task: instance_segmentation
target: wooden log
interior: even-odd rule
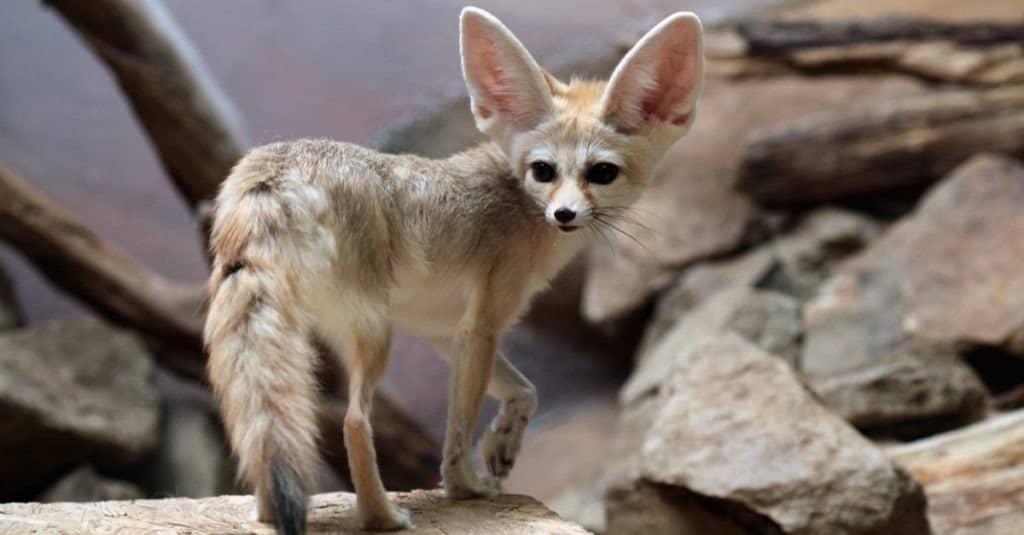
[[[875,72],[897,72],[933,81],[984,86],[1024,85],[1024,23],[951,23],[902,17],[838,22],[804,21],[761,21],[741,23],[732,29],[715,33],[709,38],[709,56],[717,60],[711,62],[712,72],[736,77],[767,75],[794,71],[812,74],[833,74]]]
[[[43,0],[66,20],[111,70],[154,146],[167,172],[188,204],[202,216],[204,201],[214,198],[220,183],[243,153],[244,141],[238,117],[231,103],[207,71],[198,53],[164,7],[158,1],[114,0]]]
[[[925,185],[943,176],[967,158],[978,152],[993,152],[1024,158],[1024,90],[1023,86],[991,90],[939,92],[897,100],[876,102],[848,109],[820,113],[751,132],[746,145],[736,186],[762,204],[772,206],[818,203],[867,194]]]
[[[819,47],[890,41],[947,41],[971,45],[989,45],[1011,42],[1024,43],[1024,22],[1006,23],[985,22],[961,23],[903,17],[885,17],[877,19],[827,22],[819,21],[746,21],[736,25],[736,31],[746,43],[748,53],[752,55],[769,55]]]
[[[37,190],[10,169],[0,164],[0,238],[17,250],[56,286],[87,304],[108,319],[179,349],[201,355],[201,301],[196,300],[203,294],[195,287],[174,283],[153,272],[119,248],[105,240],[77,221],[60,206]]]
[[[891,459],[909,471],[923,487],[928,498],[928,515],[935,534],[982,535],[1024,533],[1024,467],[1024,411],[1016,411],[958,430],[887,450]]]
[[[177,498],[158,500],[115,501],[91,503],[21,504],[0,504],[0,533],[110,533],[139,535],[177,533],[204,534],[234,534],[241,533],[271,535],[275,533],[273,526],[254,521],[255,501],[249,496],[222,496],[202,499]],[[417,491],[409,493],[391,493],[391,498],[411,511],[414,528],[401,532],[406,534],[519,535],[548,534],[583,535],[588,531],[559,517],[536,500],[525,496],[504,495],[483,499],[453,501],[444,497],[440,491]],[[348,493],[330,493],[313,496],[309,509],[308,527],[310,533],[361,533],[356,516],[355,495]]]

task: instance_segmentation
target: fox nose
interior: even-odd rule
[[[571,221],[575,218],[576,214],[574,211],[568,208],[563,207],[558,209],[554,212],[554,216],[557,221],[561,223],[567,223]]]

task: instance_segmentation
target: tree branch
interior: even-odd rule
[[[242,154],[245,145],[238,117],[232,105],[207,71],[198,53],[161,3],[155,1],[123,0],[43,0],[58,11],[111,70],[156,149],[165,168],[179,191],[194,211],[201,213],[203,203],[215,196],[219,185]]]
[[[16,249],[54,284],[66,292],[77,297],[109,319],[179,348],[200,352],[201,312],[198,288],[173,283],[156,274],[115,246],[101,238],[7,167],[0,163],[0,238]]]

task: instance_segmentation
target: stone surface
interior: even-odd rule
[[[148,500],[83,504],[0,504],[0,533],[75,533],[100,531],[110,533],[197,533],[212,534],[247,533],[271,535],[275,532],[271,525],[254,522],[249,519],[256,506],[251,496],[220,496],[215,498]],[[489,499],[453,501],[444,498],[441,491],[415,491],[407,493],[392,493],[391,497],[410,510],[415,528],[402,533],[488,535],[543,534],[586,534],[585,530],[561,519],[537,501],[525,496],[504,495]],[[315,495],[310,506],[309,533],[361,533],[356,519],[355,496],[347,492]]]
[[[143,492],[133,484],[100,476],[91,466],[82,466],[62,478],[37,499],[44,503],[71,502],[86,502],[139,499],[144,497]]]
[[[612,321],[636,309],[672,279],[671,274],[696,261],[726,253],[741,246],[756,218],[755,210],[748,200],[732,188],[743,140],[749,130],[794,118],[815,111],[843,106],[855,101],[889,98],[921,92],[920,84],[903,78],[836,77],[808,78],[784,76],[758,80],[730,81],[708,77],[695,124],[689,134],[671,149],[656,171],[651,185],[630,215],[639,225],[622,222],[623,228],[636,239],[613,232],[609,236],[613,246],[595,244],[584,289],[583,308],[585,317],[596,322]]]
[[[882,377],[870,369],[916,359],[929,367],[933,361],[921,347],[932,348],[936,358],[951,373],[923,373],[938,381],[930,390],[950,395],[940,408],[971,407],[967,400],[984,394],[975,381],[965,383],[960,364],[941,359],[942,354],[975,346],[1003,346],[1012,351],[1021,351],[1020,338],[1024,328],[1024,278],[1020,259],[1024,257],[1024,170],[1018,163],[994,156],[978,156],[961,166],[926,195],[916,211],[896,224],[864,252],[844,263],[805,308],[806,338],[803,357],[804,370],[816,386],[841,376]],[[968,415],[947,410],[923,415],[918,404],[905,405],[902,415],[899,407],[885,407],[894,420]],[[890,403],[895,398],[883,397],[880,402]]]
[[[123,464],[135,460],[154,446],[157,438],[157,395],[153,382],[153,362],[138,338],[93,319],[83,318],[49,322],[0,336],[0,415],[0,471],[5,481],[0,487],[0,500],[25,499],[40,491],[66,470],[85,461],[107,466]]]
[[[629,404],[656,391],[682,356],[705,341],[727,332],[733,332],[788,361],[793,366],[797,365],[803,331],[799,303],[794,299],[779,293],[739,286],[720,291],[678,319],[676,326],[668,331],[648,352],[641,354],[636,369],[623,387],[620,398],[624,404]]]
[[[225,483],[231,481],[234,476],[233,469],[229,460],[229,451],[217,421],[217,415],[201,403],[179,402],[164,403],[161,408],[161,419],[159,429],[161,439],[156,450],[145,457],[138,468],[139,479],[150,495],[198,498],[213,496],[234,489],[226,487]]]
[[[890,449],[888,453],[896,463],[906,468],[923,485],[929,502],[928,513],[936,535],[1013,535],[1024,533],[1024,421],[1024,410],[996,417],[963,429]]]
[[[927,533],[924,496],[915,482],[888,460],[884,453],[858,434],[854,429],[820,405],[789,366],[731,333],[708,341],[691,350],[680,354],[660,393],[661,405],[644,441],[640,473],[644,482],[683,488],[715,505],[712,511],[757,532],[772,532],[772,528],[794,534],[842,533]]]

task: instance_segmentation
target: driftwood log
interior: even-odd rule
[[[898,72],[934,81],[990,86],[1024,83],[1024,21],[1009,23],[953,23],[907,18],[885,18],[840,22],[802,21],[762,21],[741,23],[716,39],[728,46],[710,47],[709,55],[718,60],[711,64],[718,71],[740,76],[769,73],[775,71],[795,71],[818,74],[873,71]]]
[[[273,526],[256,522],[251,518],[255,508],[254,498],[246,496],[223,496],[196,500],[182,498],[158,500],[118,501],[92,503],[20,504],[0,504],[0,533],[110,533],[140,535],[178,533],[203,534],[275,534]],[[391,498],[411,511],[415,528],[401,532],[409,534],[520,535],[546,534],[581,535],[588,533],[580,527],[564,520],[535,500],[526,496],[502,495],[487,499],[450,501],[438,491],[418,491],[409,493],[392,493]],[[308,526],[310,533],[361,533],[356,516],[355,495],[345,493],[331,493],[312,496]]]
[[[1024,86],[999,89],[937,92],[898,100],[877,102],[845,110],[825,112],[755,131],[751,134],[742,159],[736,186],[764,205],[786,205],[824,202],[842,198],[927,184],[944,175],[967,158],[978,152],[994,152],[1024,158]]]
[[[176,284],[153,272],[123,251],[93,232],[11,170],[0,164],[0,238],[16,249],[56,286],[81,300],[108,319],[184,350],[200,352],[201,319],[199,306],[201,294],[196,287]]]
[[[200,216],[204,216],[204,202],[214,197],[220,183],[243,153],[245,143],[237,112],[207,71],[198,53],[160,2],[141,2],[134,0],[44,0],[70,24],[111,70],[154,146],[167,172],[186,201]]]

